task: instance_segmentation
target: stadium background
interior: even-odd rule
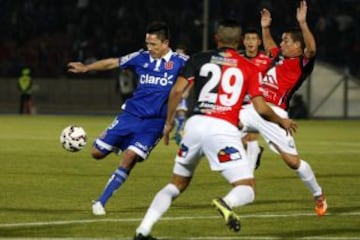
[[[279,39],[283,30],[287,27],[296,25],[295,11],[298,0],[263,0],[259,1],[245,0],[213,0],[195,1],[187,0],[177,1],[149,0],[97,1],[91,0],[63,1],[29,0],[19,1],[1,0],[0,18],[1,24],[0,39],[0,113],[16,113],[18,108],[19,94],[16,88],[16,81],[23,67],[30,67],[34,83],[34,113],[85,113],[100,114],[117,112],[121,103],[121,99],[116,87],[118,72],[94,73],[75,76],[66,72],[66,64],[70,61],[92,62],[97,59],[118,56],[140,49],[144,44],[144,31],[147,23],[153,20],[162,20],[168,22],[171,28],[172,38],[171,44],[174,49],[177,44],[184,44],[190,54],[200,50],[214,47],[212,34],[218,20],[226,17],[237,18],[243,27],[252,26],[259,27],[259,10],[265,6],[271,10],[273,18],[272,31],[275,38]],[[306,85],[302,91],[308,106],[312,112],[311,117],[360,117],[360,110],[356,107],[360,100],[356,97],[359,93],[360,62],[357,57],[360,50],[360,31],[358,27],[360,23],[360,0],[309,0],[308,22],[316,38],[318,46],[318,59],[320,63],[312,77],[318,85]],[[334,102],[340,104],[334,113]],[[315,91],[328,89],[320,95]],[[207,21],[202,12],[207,12]],[[333,78],[332,85],[327,80]],[[326,107],[327,102],[331,107]]]
[[[137,166],[131,177],[107,205],[108,215],[102,218],[91,216],[91,202],[103,188],[104,184],[118,164],[119,157],[113,154],[105,161],[92,161],[89,155],[93,140],[111,122],[121,103],[121,99],[116,89],[117,71],[102,74],[94,73],[74,76],[67,74],[65,65],[69,61],[91,59],[87,57],[92,51],[96,59],[131,52],[140,48],[144,40],[143,32],[148,21],[156,19],[166,20],[171,24],[173,35],[173,45],[182,42],[188,45],[190,53],[202,49],[202,0],[155,1],[147,0],[107,0],[103,1],[69,0],[56,1],[34,0],[0,0],[0,139],[0,190],[0,239],[112,239],[127,240],[131,239],[155,193],[169,181],[177,145],[172,141],[169,147],[160,143],[146,162]],[[206,161],[202,161],[192,184],[185,194],[177,200],[169,211],[155,228],[153,234],[161,239],[197,240],[201,239],[274,240],[297,239],[355,240],[360,238],[360,194],[359,190],[360,174],[360,121],[313,119],[298,122],[300,127],[296,135],[297,145],[302,157],[310,162],[327,195],[329,210],[328,216],[318,219],[315,214],[311,197],[294,172],[288,169],[280,159],[267,148],[264,153],[261,168],[256,171],[256,201],[252,204],[237,210],[242,219],[243,228],[240,234],[234,234],[226,228],[221,217],[210,205],[212,198],[225,194],[229,189],[221,176],[210,171]],[[349,108],[360,105],[359,96],[359,61],[355,60],[359,52],[359,0],[310,0],[309,23],[317,38],[318,46],[318,63],[312,76],[301,91],[314,113],[313,117],[351,117],[360,115],[360,110],[352,110],[353,115],[347,116],[344,110],[347,102]],[[258,23],[260,6],[270,5],[274,16],[273,30],[278,39],[283,28],[294,23],[295,0],[209,0],[209,47],[213,47],[211,34],[218,18],[236,15],[243,25]],[[19,95],[16,85],[20,69],[24,66],[31,66],[34,83],[34,102],[38,115],[28,116],[17,115]],[[64,151],[59,145],[59,135],[62,129],[69,124],[77,124],[84,127],[88,134],[88,143],[84,150],[75,154]],[[86,114],[107,114],[102,116],[74,115],[69,113]]]

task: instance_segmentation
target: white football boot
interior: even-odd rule
[[[100,201],[94,201],[92,207],[92,211],[93,215],[97,216],[106,215],[106,213],[105,209],[101,203]]]

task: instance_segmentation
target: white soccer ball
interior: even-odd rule
[[[68,151],[72,152],[76,152],[82,149],[86,145],[87,141],[87,135],[85,131],[82,127],[74,125],[67,126],[69,127],[64,128],[60,136],[60,142],[63,148]]]

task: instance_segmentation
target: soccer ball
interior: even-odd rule
[[[63,130],[60,136],[60,142],[63,148],[68,151],[72,152],[76,152],[82,149],[86,145],[87,141],[87,136],[85,131],[82,127],[74,125],[70,125],[63,129]]]

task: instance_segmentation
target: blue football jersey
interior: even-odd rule
[[[140,50],[140,51],[129,54],[119,58],[120,64],[120,68],[124,69],[127,68],[134,70],[137,75],[138,83],[136,90],[134,92],[132,97],[123,104],[122,109],[127,112],[141,118],[166,118],[168,97],[171,89],[176,80],[181,69],[188,58],[186,55],[179,54],[170,50],[162,59],[156,59],[152,58],[148,51]]]

